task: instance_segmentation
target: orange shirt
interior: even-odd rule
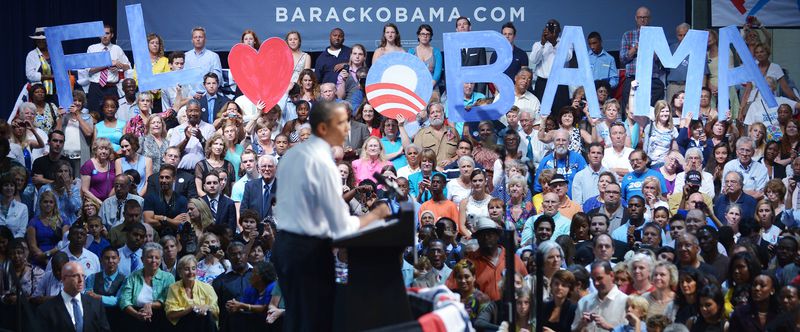
[[[434,220],[437,220],[443,217],[447,217],[453,220],[458,224],[459,216],[458,206],[453,202],[449,200],[445,199],[439,202],[436,202],[432,199],[425,202],[420,206],[419,212],[419,216],[420,220],[422,212],[429,210],[434,214]]]
[[[500,248],[497,265],[493,264],[491,259],[482,255],[479,251],[466,253],[466,258],[470,260],[474,264],[476,271],[475,281],[477,288],[487,295],[493,301],[497,301],[501,299],[502,295],[498,287],[498,283],[503,277],[503,273],[506,269],[505,264],[505,248]],[[524,264],[518,256],[514,254],[516,272],[523,276],[528,275]],[[446,282],[446,286],[453,290],[457,289],[455,277],[455,271],[453,271],[448,278]]]
[[[563,216],[568,219],[572,219],[575,214],[579,212],[583,212],[582,210],[582,206],[568,198],[567,198],[565,203],[560,206],[558,212]]]

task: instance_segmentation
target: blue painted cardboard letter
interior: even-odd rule
[[[493,31],[473,31],[471,32],[445,33],[443,39],[445,60],[447,89],[450,93],[451,97],[447,99],[447,107],[449,111],[449,119],[453,122],[461,122],[500,119],[510,108],[514,102],[514,86],[510,78],[503,73],[511,62],[512,58],[512,48],[508,41],[500,33]],[[501,97],[491,104],[471,108],[469,111],[465,110],[461,91],[463,91],[463,84],[471,82],[493,82]],[[487,65],[461,67],[461,50],[467,48],[475,48],[477,47],[493,48],[497,55],[497,62]]]
[[[91,22],[48,27],[45,30],[52,69],[59,102],[59,104],[66,108],[73,103],[72,92],[68,71],[74,69],[82,69],[92,67],[97,67],[112,66],[112,61],[109,52],[84,53],[65,55],[63,48],[62,41],[95,37],[99,38],[105,34],[103,22],[99,21]]]
[[[717,107],[719,111],[719,119],[723,120],[727,118],[726,110],[730,109],[729,102],[729,87],[733,85],[742,84],[749,82],[753,82],[769,108],[773,108],[778,106],[773,94],[768,85],[764,77],[761,73],[753,57],[741,36],[736,26],[729,26],[719,30],[718,79],[718,102]],[[742,65],[734,68],[729,68],[729,55],[731,43],[738,54],[742,61]]]
[[[650,116],[650,108],[653,59],[656,54],[665,68],[676,68],[688,57],[688,63],[685,92],[685,96],[683,117],[691,117],[697,120],[700,104],[700,98],[703,81],[708,35],[708,31],[694,30],[689,30],[685,37],[676,50],[674,54],[671,52],[662,28],[646,26],[640,29],[639,53],[636,64],[636,79],[639,84],[636,95],[634,114],[642,116]]]
[[[155,90],[156,89],[173,87],[181,83],[188,83],[201,82],[204,74],[204,70],[200,68],[186,68],[182,70],[173,72],[156,74],[152,74],[152,66],[148,49],[141,4],[126,5],[126,12],[133,56],[136,69],[139,91]]]
[[[585,91],[591,118],[602,118],[590,65],[588,58],[588,49],[582,28],[578,26],[565,26],[560,39],[559,46],[556,52],[554,63],[543,95],[540,114],[544,117],[550,113],[558,85],[566,85],[583,86]],[[577,60],[578,68],[566,68],[562,65],[568,61],[569,54],[574,48]]]

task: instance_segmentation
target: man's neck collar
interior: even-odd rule
[[[104,276],[108,276],[109,277],[115,275],[118,271],[119,270],[115,270],[112,272],[108,272],[104,270],[103,272]]]
[[[56,152],[50,151],[52,152],[48,153],[48,158],[52,161],[57,161],[59,160],[61,155],[60,153],[56,154],[54,153]]]
[[[198,49],[199,48],[194,48],[193,51],[197,54],[202,54],[205,50],[205,46],[202,47]]]
[[[743,190],[738,190],[740,191],[736,192],[729,193],[726,195],[731,202],[737,202],[744,192]]]
[[[77,248],[72,248],[72,246],[68,246],[69,253],[76,257],[80,257],[83,253],[83,246],[81,246]],[[77,252],[78,250],[77,254],[75,249],[78,249]]]
[[[602,163],[597,163],[599,164],[590,164],[591,169],[595,172],[599,172],[602,168]]]
[[[611,204],[607,202],[605,203],[604,204],[604,208],[605,208],[607,212],[614,213],[620,208],[621,204],[621,202],[619,202],[612,204]]]

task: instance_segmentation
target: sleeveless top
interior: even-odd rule
[[[107,138],[111,142],[112,148],[115,152],[120,150],[120,141],[125,126],[125,122],[118,120],[117,121],[116,127],[110,128],[105,125],[103,121],[98,122],[95,126],[97,133],[97,138]]]
[[[130,164],[127,158],[123,157],[121,160],[122,172],[126,171],[130,169],[136,170],[140,176],[140,181],[137,187],[137,191],[140,195],[147,181],[146,174],[146,164],[145,157],[139,153],[137,160],[135,164]]]
[[[483,200],[479,201],[475,200],[471,194],[467,197],[467,217],[468,219],[472,218],[474,220],[479,217],[489,217],[488,210],[488,204],[492,197],[492,196],[487,194]]]
[[[582,144],[582,139],[580,129],[576,128],[572,128],[571,132],[570,133],[570,141],[569,145],[568,150],[580,153],[582,152],[583,145]]]

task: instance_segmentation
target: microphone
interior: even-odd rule
[[[380,173],[379,172],[375,172],[374,171],[373,176],[376,180],[377,183],[383,185],[387,188],[394,194],[399,196],[400,194],[400,190],[395,180],[393,179],[388,178],[384,176]]]

